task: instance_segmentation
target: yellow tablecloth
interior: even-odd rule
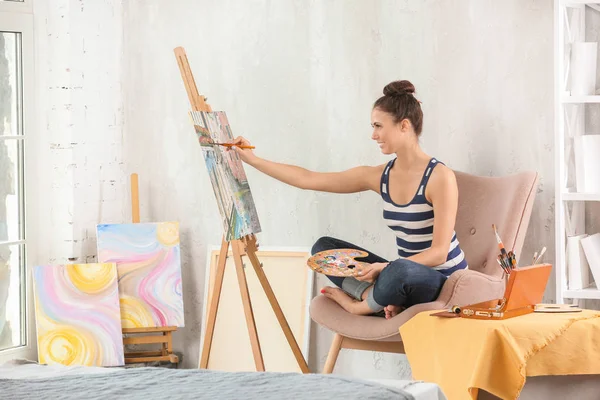
[[[492,321],[461,318],[443,318],[431,316],[435,311],[420,313],[399,328],[414,379],[437,383],[450,400],[467,399],[477,399],[478,389],[483,389],[503,399],[517,399],[528,376],[553,375],[600,374],[600,311],[584,310],[578,313],[535,313],[498,321]]]

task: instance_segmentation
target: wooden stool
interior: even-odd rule
[[[123,328],[123,334],[129,335],[123,339],[124,345],[133,344],[160,344],[161,348],[158,350],[136,351],[132,352],[125,352],[125,364],[141,363],[161,361],[167,361],[174,364],[178,364],[180,358],[175,354],[173,354],[172,339],[172,332],[176,330],[176,327],[158,327],[154,328]]]

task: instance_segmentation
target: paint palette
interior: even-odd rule
[[[568,304],[536,304],[533,312],[548,313],[567,313],[580,312],[583,310],[576,305]]]
[[[316,272],[330,276],[347,277],[353,277],[359,275],[359,271],[371,264],[363,262],[357,261],[354,258],[363,258],[368,256],[368,252],[352,249],[336,249],[319,252],[314,255],[307,260],[307,265]]]

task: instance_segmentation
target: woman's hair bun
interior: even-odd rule
[[[405,80],[395,81],[388,84],[384,87],[383,92],[384,96],[398,96],[408,94],[412,94],[415,92],[415,88],[413,84],[409,81]]]

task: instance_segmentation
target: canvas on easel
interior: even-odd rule
[[[200,368],[207,368],[215,328],[215,324],[229,249],[231,248],[242,301],[244,314],[256,370],[265,372],[265,366],[246,277],[244,261],[242,257],[246,256],[253,268],[297,363],[303,373],[309,373],[306,361],[267,278],[257,254],[258,244],[255,235],[260,228],[252,200],[250,205],[251,196],[244,174],[242,180],[243,165],[233,157],[234,165],[221,164],[219,168],[227,170],[239,166],[239,170],[230,170],[231,176],[224,177],[219,181],[213,181],[213,190],[224,220],[224,230],[210,303],[208,307]],[[211,107],[207,104],[204,97],[199,94],[184,48],[178,47],[174,51],[184,84],[193,112],[203,112],[203,116],[213,115]],[[223,135],[222,128],[230,125],[216,118],[217,127],[212,134],[210,124],[194,124],[202,148],[211,146],[214,141],[213,135]],[[234,186],[227,191],[221,191],[221,186],[214,187],[215,183],[231,183],[232,175],[238,186]],[[238,197],[240,187],[246,196]],[[207,170],[211,170],[211,164],[207,163]],[[219,196],[233,196],[226,199]],[[220,163],[228,161],[221,158]]]
[[[226,240],[239,239],[245,236],[259,233],[261,229],[252,195],[242,162],[235,151],[228,151],[223,147],[211,143],[228,143],[234,140],[229,122],[224,111],[215,112],[191,111],[191,115],[200,145],[201,145],[206,165],[223,223],[223,228],[226,233]]]

